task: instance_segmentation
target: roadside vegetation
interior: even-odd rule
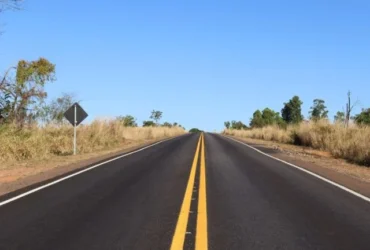
[[[349,91],[346,110],[337,112],[334,117],[334,121],[330,121],[328,117],[329,112],[325,105],[325,101],[320,99],[315,99],[310,109],[309,115],[307,121],[302,114],[301,109],[303,103],[297,95],[285,103],[280,113],[267,108],[262,111],[258,110],[254,112],[250,121],[249,126],[237,126],[240,122],[225,122],[225,127],[224,134],[245,138],[249,138],[258,139],[309,147],[320,150],[326,151],[336,158],[342,158],[354,163],[361,165],[370,166],[370,109],[364,109],[358,114],[352,116],[351,112],[358,102],[351,103],[351,95]]]

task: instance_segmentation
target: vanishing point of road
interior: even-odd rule
[[[224,250],[231,249],[370,249],[370,202],[283,162],[271,158],[241,143],[221,135],[205,133],[183,135],[104,162],[93,165],[81,172],[52,181],[34,189],[0,200],[0,249],[129,249],[172,249],[195,249],[199,250],[216,249]]]

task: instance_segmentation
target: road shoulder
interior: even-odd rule
[[[123,145],[120,147],[108,150],[97,152],[74,156],[65,156],[55,157],[51,160],[28,162],[25,164],[20,163],[20,164],[12,168],[0,169],[0,200],[3,200],[16,194],[17,193],[21,193],[53,180],[63,177],[67,175],[84,169],[94,164],[100,163],[123,154],[127,153],[163,140],[174,138],[174,137],[167,138],[146,140]]]
[[[357,192],[370,198],[370,168],[364,167],[349,163],[341,159],[336,159],[324,152],[301,147],[268,141],[230,136],[226,136],[248,144],[249,145],[261,151],[274,157],[305,169],[337,183]]]

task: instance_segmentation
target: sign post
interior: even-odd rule
[[[64,114],[64,117],[74,126],[74,130],[73,147],[73,154],[76,155],[77,153],[77,127],[88,115],[76,101]]]

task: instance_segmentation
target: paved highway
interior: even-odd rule
[[[181,136],[98,166],[49,186],[11,200],[0,200],[0,249],[187,249],[207,250],[213,249],[370,249],[370,203],[352,194],[288,165],[270,158],[242,144],[225,137],[209,133],[203,135],[195,134]]]

